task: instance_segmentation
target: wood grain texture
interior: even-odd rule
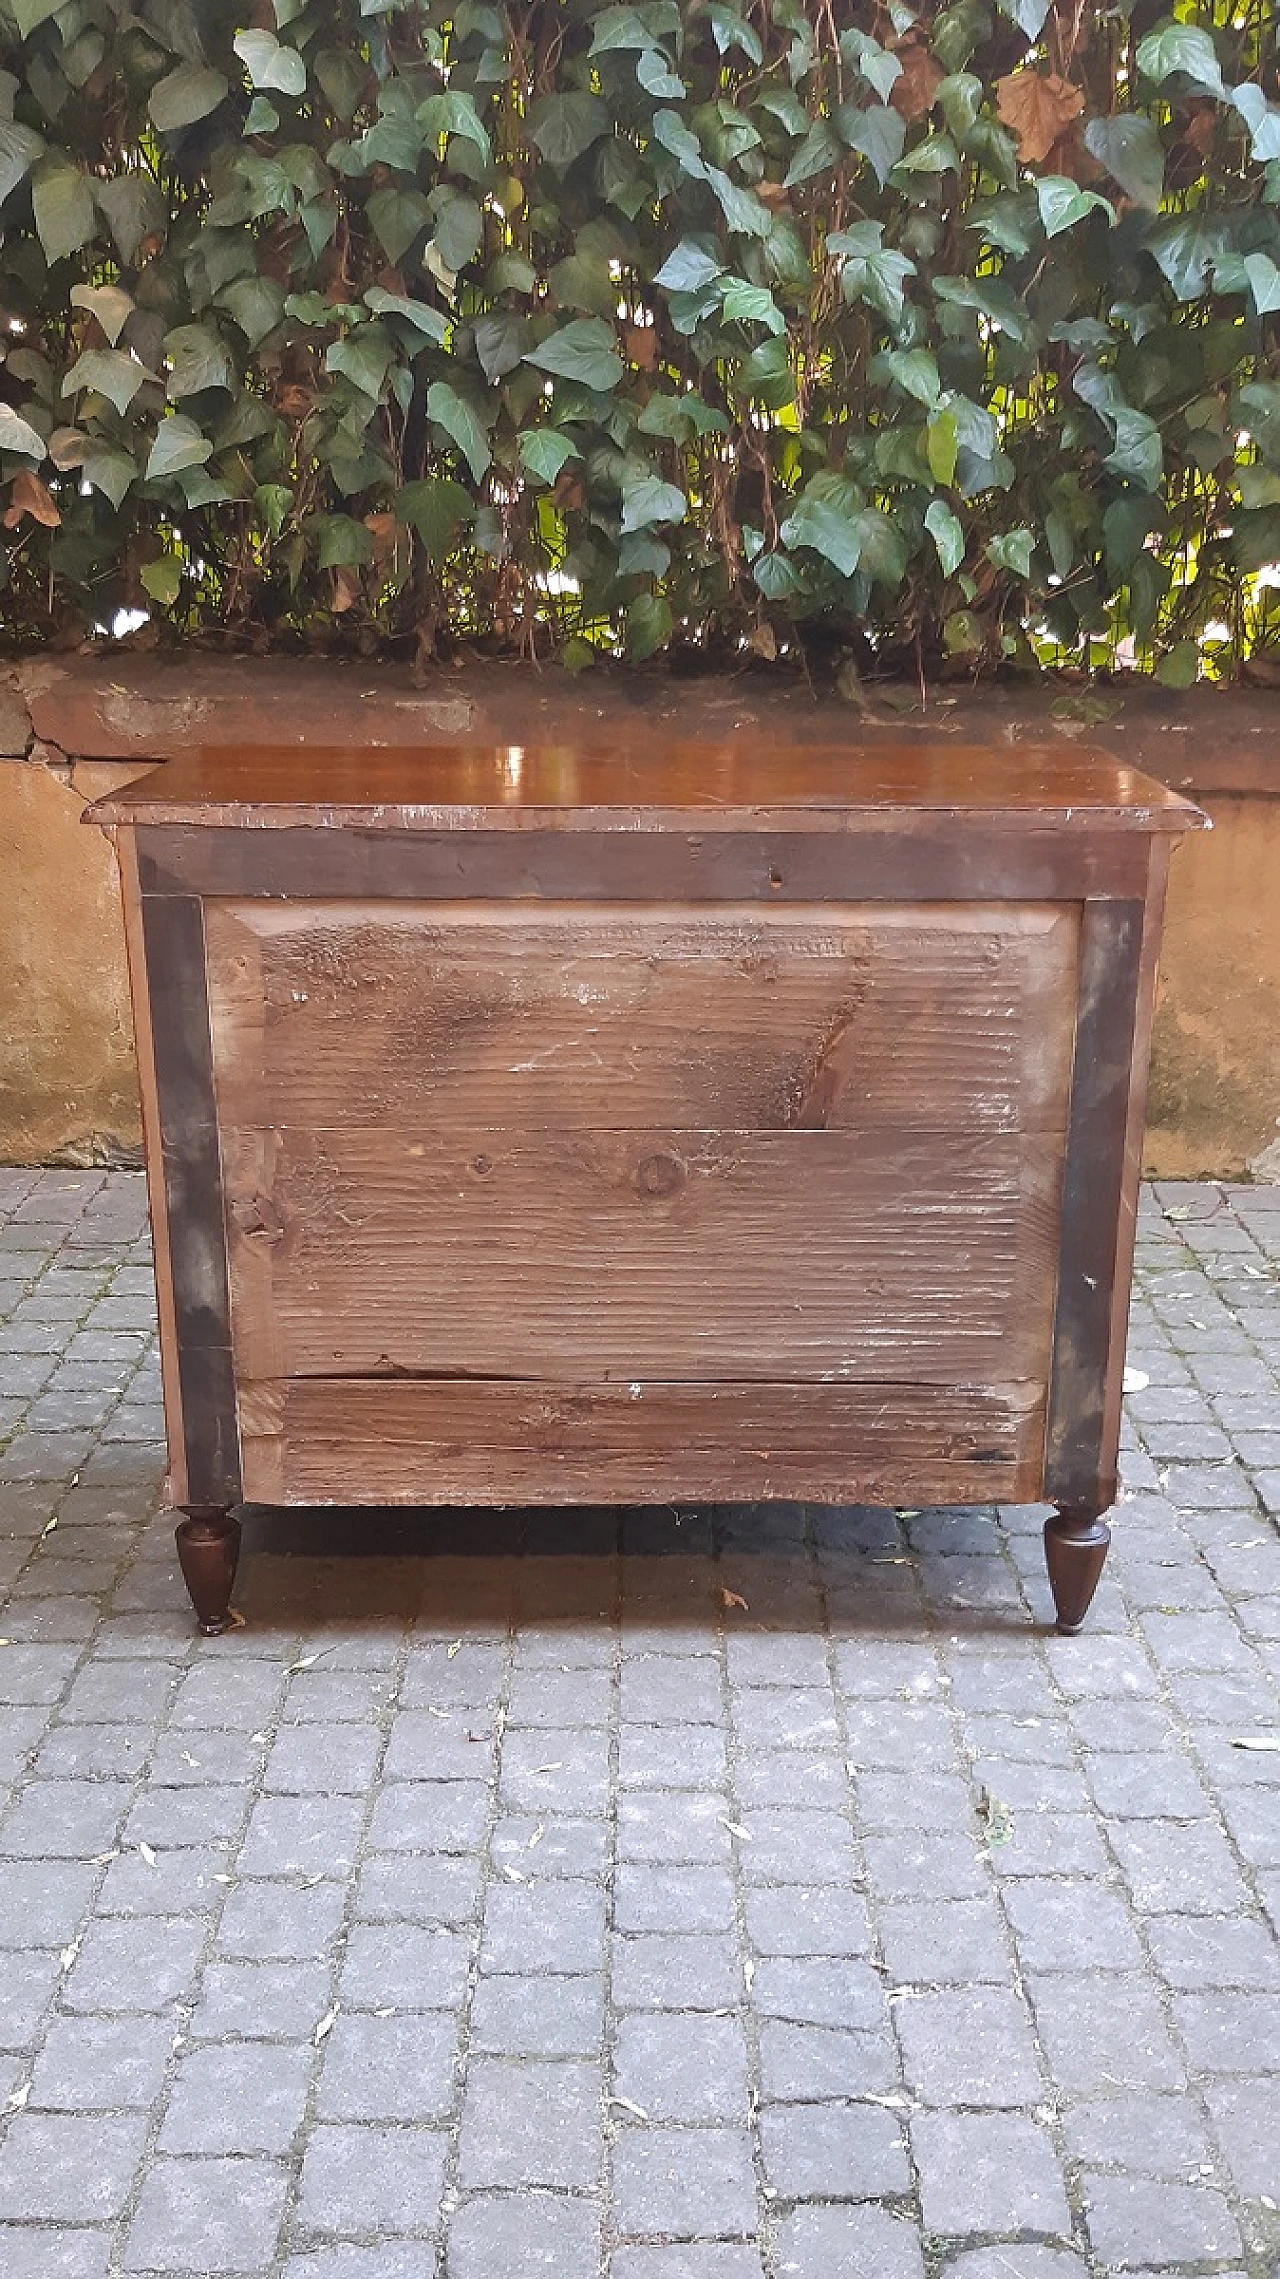
[[[807,1498],[831,1502],[964,1502],[1026,1498],[1037,1494],[1043,1426],[1043,1396],[1025,1383],[927,1387],[883,1383],[865,1387],[724,1383],[697,1385],[645,1381],[619,1387],[314,1379],[248,1385],[241,1394],[246,1496],[269,1503],[516,1504],[530,1502]]]
[[[880,1378],[939,1383],[1044,1375],[1048,1364],[1057,1209],[1057,1152],[1012,1135],[646,1132],[350,1132],[225,1134],[234,1343],[241,1378],[353,1373],[504,1377]]]
[[[1064,1131],[1079,927],[1074,907],[1006,905],[698,910],[571,905],[525,913],[500,905],[213,902],[205,909],[210,1001],[220,1113],[230,1126],[504,1125],[516,1128],[643,1128],[662,1121],[693,1129],[914,1129]]]
[[[144,892],[150,895],[251,896],[305,900],[319,898],[542,901],[735,903],[983,901],[1056,902],[1104,897],[1134,898],[1144,891],[1149,840],[1136,832],[1112,829],[1094,812],[1085,828],[1061,829],[1051,815],[1001,831],[987,814],[922,813],[906,830],[891,807],[843,832],[747,827],[735,832],[683,829],[376,830],[353,823],[337,829],[308,820],[311,811],[299,807],[293,828],[219,826],[191,820],[137,829],[139,870]]]
[[[745,728],[722,742],[587,742],[574,745],[486,747],[442,744],[417,751],[282,748],[278,745],[183,751],[163,768],[114,794],[95,809],[96,821],[191,822],[208,826],[292,827],[309,818],[327,829],[515,831],[535,827],[655,831],[685,828],[693,815],[702,831],[737,832],[777,820],[794,830],[847,832],[863,823],[880,826],[889,808],[904,825],[936,815],[981,817],[1003,834],[1039,817],[1067,834],[1091,828],[1102,817],[1115,831],[1183,830],[1201,819],[1188,802],[1104,752],[1058,747],[885,743],[871,749],[829,744],[804,747]]]

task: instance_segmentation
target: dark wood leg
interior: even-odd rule
[[[203,1636],[216,1636],[229,1628],[229,1604],[238,1562],[241,1538],[240,1522],[227,1510],[220,1507],[184,1506],[187,1515],[176,1528],[176,1543],[182,1572]]]
[[[1109,1526],[1101,1515],[1087,1508],[1063,1507],[1046,1521],[1044,1531],[1045,1554],[1049,1580],[1057,1612],[1057,1629],[1064,1634],[1073,1634],[1080,1629],[1100,1579],[1111,1539]]]

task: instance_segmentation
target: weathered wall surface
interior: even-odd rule
[[[1004,690],[945,692],[923,716],[872,700],[863,715],[757,678],[684,681],[663,672],[596,674],[575,683],[558,671],[475,665],[416,684],[409,672],[320,662],[116,657],[34,660],[0,677],[0,1161],[118,1160],[140,1145],[123,948],[110,846],[78,820],[85,801],[181,745],[249,742],[411,748],[435,742],[731,736],[737,725],[775,726],[780,738],[865,744],[906,734],[1008,742],[1094,741],[1203,802],[1216,830],[1187,839],[1175,859],[1153,1060],[1147,1166],[1162,1176],[1241,1176],[1280,1135],[1280,696],[1203,690],[1177,697],[1144,687],[1127,694],[1105,720],[1088,719],[1089,704]]]

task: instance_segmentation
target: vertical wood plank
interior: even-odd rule
[[[231,1342],[225,1226],[205,965],[203,911],[196,896],[155,898],[144,895],[141,907],[160,1126],[170,1268],[187,1479],[184,1502],[212,1507],[240,1501],[241,1474]]]
[[[1124,1271],[1119,1230],[1125,1171],[1145,905],[1136,901],[1086,901],[1081,932],[1079,993],[1066,1159],[1063,1181],[1059,1267],[1046,1440],[1045,1494],[1060,1505],[1105,1509],[1115,1498],[1116,1432],[1106,1409],[1112,1333]]]

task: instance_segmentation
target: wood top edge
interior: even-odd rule
[[[668,745],[649,752],[610,741],[536,746],[437,744],[412,752],[375,747],[364,751],[273,746],[189,749],[88,807],[84,819],[97,825],[388,830],[525,829],[620,831],[790,829],[838,831],[881,824],[891,815],[920,827],[943,815],[981,816],[1016,824],[1082,829],[1097,825],[1174,833],[1208,823],[1194,803],[1103,750],[1022,745],[785,745],[778,738],[740,735],[724,741]]]

